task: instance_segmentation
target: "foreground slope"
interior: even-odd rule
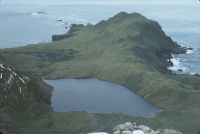
[[[90,25],[83,27],[79,30],[75,31],[71,37],[60,41],[46,44],[31,45],[24,47],[0,50],[0,55],[1,59],[14,66],[18,69],[22,71],[27,75],[39,79],[42,77],[49,79],[66,78],[76,78],[95,77],[99,79],[110,81],[123,85],[144,98],[148,101],[164,110],[154,119],[141,120],[144,122],[148,123],[153,126],[166,127],[174,127],[179,129],[188,133],[195,133],[199,132],[200,116],[200,76],[180,75],[175,75],[167,69],[172,64],[169,60],[172,54],[177,54],[184,53],[185,49],[173,42],[162,30],[158,23],[148,19],[137,13],[129,14],[122,12],[106,21],[102,21],[94,26]]]
[[[1,129],[7,129],[13,126],[9,125],[14,121],[19,119],[20,122],[27,119],[35,118],[44,114],[51,110],[50,104],[51,90],[48,86],[41,84],[27,77],[21,73],[17,71],[2,63],[0,63],[0,132],[1,134]]]

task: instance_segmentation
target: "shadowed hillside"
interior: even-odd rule
[[[11,127],[10,124],[13,120],[19,119],[21,121],[28,119],[35,118],[44,114],[51,110],[50,106],[49,105],[50,103],[51,91],[49,87],[45,85],[40,84],[37,82],[27,77],[21,73],[20,72],[16,72],[5,64],[0,64],[0,129],[2,128],[3,129]]]

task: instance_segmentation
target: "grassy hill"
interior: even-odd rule
[[[163,112],[157,115],[155,119],[147,119],[135,117],[124,118],[127,116],[123,116],[123,119],[138,121],[154,128],[175,128],[188,133],[194,134],[199,132],[200,116],[200,77],[187,75],[177,75],[166,69],[172,64],[169,60],[173,54],[185,53],[185,49],[174,43],[170,37],[166,36],[157,22],[148,19],[137,13],[130,14],[122,12],[105,21],[102,21],[95,25],[89,25],[81,28],[81,29],[74,31],[73,36],[60,41],[45,44],[31,45],[17,48],[0,50],[0,55],[1,59],[10,64],[30,77],[40,80],[42,76],[47,79],[70,78],[76,78],[95,77],[99,79],[110,81],[125,86],[145,99],[156,106],[162,108]],[[81,127],[78,129],[91,127],[88,123],[99,118],[99,120],[103,122],[104,118],[98,116],[86,115],[82,115],[86,120],[88,126]],[[108,122],[112,124],[114,118],[119,119],[120,115],[104,115],[108,118],[114,117]],[[71,113],[53,113],[53,116],[66,116]],[[70,116],[75,121],[78,117],[76,116]],[[100,123],[97,123],[99,127],[101,127]],[[67,121],[63,124],[67,125]],[[73,124],[77,124],[76,120]],[[70,133],[78,133],[74,131]],[[54,118],[52,122],[56,121]],[[106,127],[104,124],[102,128]],[[92,118],[86,118],[91,116]],[[113,125],[107,125],[108,127]]]

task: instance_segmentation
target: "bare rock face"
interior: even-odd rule
[[[70,27],[68,32],[64,34],[60,35],[53,35],[52,37],[52,41],[59,41],[70,37],[76,34],[76,32],[80,31],[84,26],[85,25],[79,24],[72,24]]]
[[[138,125],[135,123],[126,122],[125,124],[120,124],[116,126],[113,130],[113,133],[111,134],[182,134],[182,133],[176,130],[170,129],[164,129],[154,130],[147,126],[143,125]],[[108,134],[110,133],[102,132],[98,132],[94,133],[87,133],[90,134]]]
[[[17,109],[15,109],[15,106],[17,106],[17,102],[21,102],[21,101],[24,96],[23,94],[27,87],[26,83],[29,81],[29,78],[25,77],[26,76],[19,75],[12,70],[12,69],[1,63],[0,66],[0,127],[5,126],[6,122],[10,120],[9,114],[8,114],[11,109],[12,109],[14,113]]]
[[[143,125],[138,125],[135,123],[126,122],[125,124],[121,124],[117,126],[113,129],[113,133],[116,134],[182,134],[182,133],[176,130],[168,129],[158,130],[154,130],[147,126]]]

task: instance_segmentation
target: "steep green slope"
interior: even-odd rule
[[[0,131],[1,133],[1,129],[7,129],[12,126],[9,125],[14,121],[19,118],[20,122],[24,120],[35,118],[51,111],[51,107],[49,106],[50,102],[51,93],[51,89],[45,85],[39,83],[27,77],[21,73],[20,72],[16,72],[12,69],[6,65],[0,63]]]
[[[43,76],[48,79],[67,78],[74,78],[95,77],[99,79],[110,81],[123,85],[144,98],[148,101],[157,106],[163,108],[164,112],[161,113],[154,119],[141,120],[155,127],[157,126],[164,127],[176,127],[188,133],[197,133],[199,130],[200,118],[200,77],[187,75],[175,75],[166,68],[173,64],[169,61],[172,53],[175,54],[184,53],[186,50],[175,43],[167,36],[165,34],[157,22],[150,20],[141,15],[136,13],[132,14],[122,12],[106,21],[103,21],[93,26],[89,25],[82,28],[69,38],[56,42],[45,44],[31,45],[24,47],[0,50],[0,58],[22,71],[29,76],[34,77],[39,79]]]

